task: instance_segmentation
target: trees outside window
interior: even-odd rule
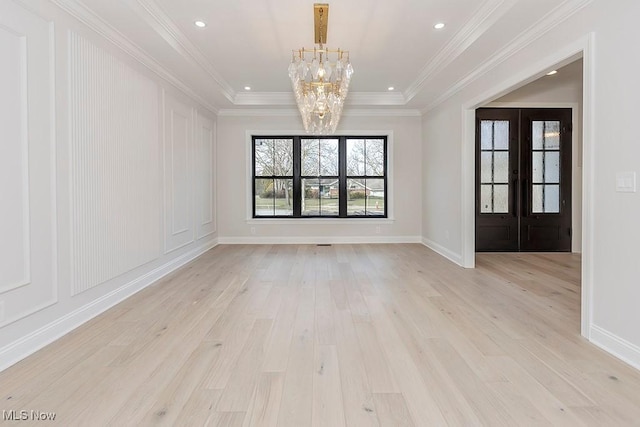
[[[253,175],[253,218],[274,217],[336,217],[341,218],[364,217],[387,217],[387,137],[307,137],[303,136],[283,137],[267,137],[253,136],[252,141]]]

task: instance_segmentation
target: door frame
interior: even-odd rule
[[[583,62],[583,69],[582,154],[582,233],[581,294],[581,334],[589,340],[593,313],[592,303],[593,297],[593,261],[594,257],[593,242],[595,217],[593,196],[594,182],[594,101],[595,86],[594,59],[595,33],[589,33],[552,54],[542,58],[477,97],[462,105],[462,145],[461,149],[462,191],[462,243],[462,266],[466,268],[475,268],[475,110],[506,94],[543,76],[548,72],[582,58]]]

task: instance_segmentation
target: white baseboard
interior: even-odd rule
[[[454,252],[426,238],[422,238],[421,243],[427,247],[458,265],[463,267],[462,256]]]
[[[217,241],[213,240],[203,244],[132,281],[97,299],[49,323],[45,326],[7,345],[0,349],[0,372],[32,354],[124,300],[201,255],[217,245]]]
[[[590,341],[594,344],[637,369],[640,369],[640,347],[623,339],[596,325],[591,325],[590,330]]]
[[[220,237],[218,240],[219,244],[388,244],[411,243],[421,243],[421,238],[418,236],[252,236],[250,237]]]

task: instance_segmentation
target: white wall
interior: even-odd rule
[[[216,241],[215,194],[215,117],[133,58],[47,2],[22,3],[4,0],[0,5],[0,135],[0,233],[0,371],[212,247]]]
[[[550,76],[546,75],[499,98],[486,106],[490,107],[523,108],[572,108],[573,117],[572,150],[572,252],[580,254],[582,245],[582,143],[583,80],[582,75],[583,61],[581,59],[559,69],[557,74]]]
[[[220,242],[240,243],[245,242],[315,243],[366,242],[420,242],[420,213],[421,205],[420,158],[421,146],[420,117],[361,116],[347,115],[341,119],[338,132],[346,135],[361,134],[389,134],[390,161],[389,206],[390,219],[352,219],[348,220],[326,219],[302,219],[279,220],[262,219],[250,220],[250,186],[250,147],[247,135],[268,133],[303,134],[299,114],[267,114],[241,117],[221,115],[218,119],[218,150],[225,155],[219,157],[217,166],[219,183],[218,194]]]
[[[585,58],[585,87],[594,88],[585,95],[585,150],[584,157],[585,215],[583,257],[583,296],[592,310],[582,313],[588,324],[582,330],[592,341],[640,368],[640,309],[640,262],[640,225],[637,220],[640,215],[640,194],[616,192],[615,181],[617,171],[640,171],[640,150],[635,123],[636,97],[629,94],[640,93],[640,82],[635,74],[640,64],[640,56],[634,54],[640,35],[640,29],[635,22],[640,13],[640,3],[630,0],[611,2],[595,0],[586,7],[526,46],[425,115],[422,126],[424,141],[424,175],[423,236],[461,259],[464,254],[463,229],[468,230],[468,218],[473,209],[472,196],[468,185],[462,181],[462,158],[468,165],[471,140],[468,134],[466,109],[477,103],[490,101],[514,88],[504,87],[517,77],[524,80],[535,77],[553,65],[550,60],[561,60],[564,53],[571,55],[574,46],[588,46]],[[462,205],[470,207],[471,212],[462,211]],[[446,202],[439,203],[444,194]]]
[[[586,59],[585,85],[594,84],[593,101],[585,109],[585,139],[591,151],[585,154],[585,229],[584,280],[590,284],[585,297],[593,301],[585,334],[596,343],[640,368],[640,284],[639,194],[615,192],[616,172],[640,170],[633,94],[640,93],[640,81],[636,78],[640,57],[634,54],[640,30],[635,21],[640,14],[640,2],[597,0],[468,84],[421,119],[409,117],[351,115],[344,117],[340,127],[346,131],[391,131],[393,136],[392,221],[247,223],[247,131],[301,130],[298,117],[273,115],[217,118],[127,54],[45,0],[0,2],[0,154],[0,369],[10,365],[214,245],[218,234],[228,241],[271,241],[293,240],[412,241],[420,239],[460,264],[464,262],[465,223],[473,212],[462,211],[473,197],[463,179],[468,176],[469,135],[465,126],[465,106],[491,101],[518,86],[513,78],[532,79],[568,48],[594,33],[593,55]],[[95,55],[80,65],[77,49],[86,49]],[[124,74],[128,90],[113,79]],[[89,115],[74,109],[86,101]],[[125,98],[131,91],[145,98]],[[130,123],[128,113],[142,118]],[[224,157],[216,157],[216,143]],[[78,96],[89,96],[79,105]],[[112,65],[103,69],[101,60]],[[110,133],[120,126],[121,134]]]

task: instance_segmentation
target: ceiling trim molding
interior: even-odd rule
[[[79,1],[75,0],[51,0],[51,2],[81,22],[154,73],[159,77],[183,92],[188,96],[211,112],[217,114],[219,110],[216,106],[201,96],[195,91],[161,65],[152,57],[148,54],[100,17],[88,7]]]
[[[297,109],[286,108],[278,109],[276,108],[272,109],[258,108],[254,109],[240,108],[234,108],[232,109],[221,109],[218,113],[218,117],[289,117],[296,116],[300,114]]]
[[[136,2],[140,7],[133,10],[143,19],[172,47],[182,56],[188,61],[202,69],[209,75],[218,86],[221,92],[230,102],[234,102],[236,93],[230,85],[222,78],[202,52],[198,49],[154,0],[137,0]]]
[[[392,105],[400,106],[405,105],[407,101],[403,94],[399,92],[352,92],[347,96],[346,103],[347,106],[354,105],[394,106]]]
[[[424,108],[420,111],[424,114],[436,107],[497,66],[529,45],[555,27],[591,3],[594,0],[567,0],[555,8],[545,15],[501,50],[477,67],[463,78],[459,80]]]
[[[450,64],[494,24],[515,4],[515,0],[488,0],[480,6],[473,16],[433,58],[433,59],[424,66],[416,80],[408,87],[404,94],[407,101],[415,97],[430,78]]]
[[[279,109],[269,109],[264,108],[260,109],[221,109],[218,113],[218,117],[289,117],[300,116],[298,109],[287,108]],[[421,112],[416,109],[344,109],[342,117],[421,117]]]
[[[293,92],[257,92],[253,93],[238,93],[235,98],[234,104],[238,106],[295,106],[296,104]],[[350,92],[346,100],[346,106],[401,106],[406,105],[406,100],[402,94],[398,92]]]
[[[280,105],[291,106],[291,105],[295,106],[296,104],[293,92],[247,92],[243,93],[237,93],[234,100],[234,105],[245,106],[261,106],[272,105],[276,106]]]
[[[349,117],[349,116],[354,117],[421,117],[421,112],[417,109],[348,109],[343,112],[342,116]]]

